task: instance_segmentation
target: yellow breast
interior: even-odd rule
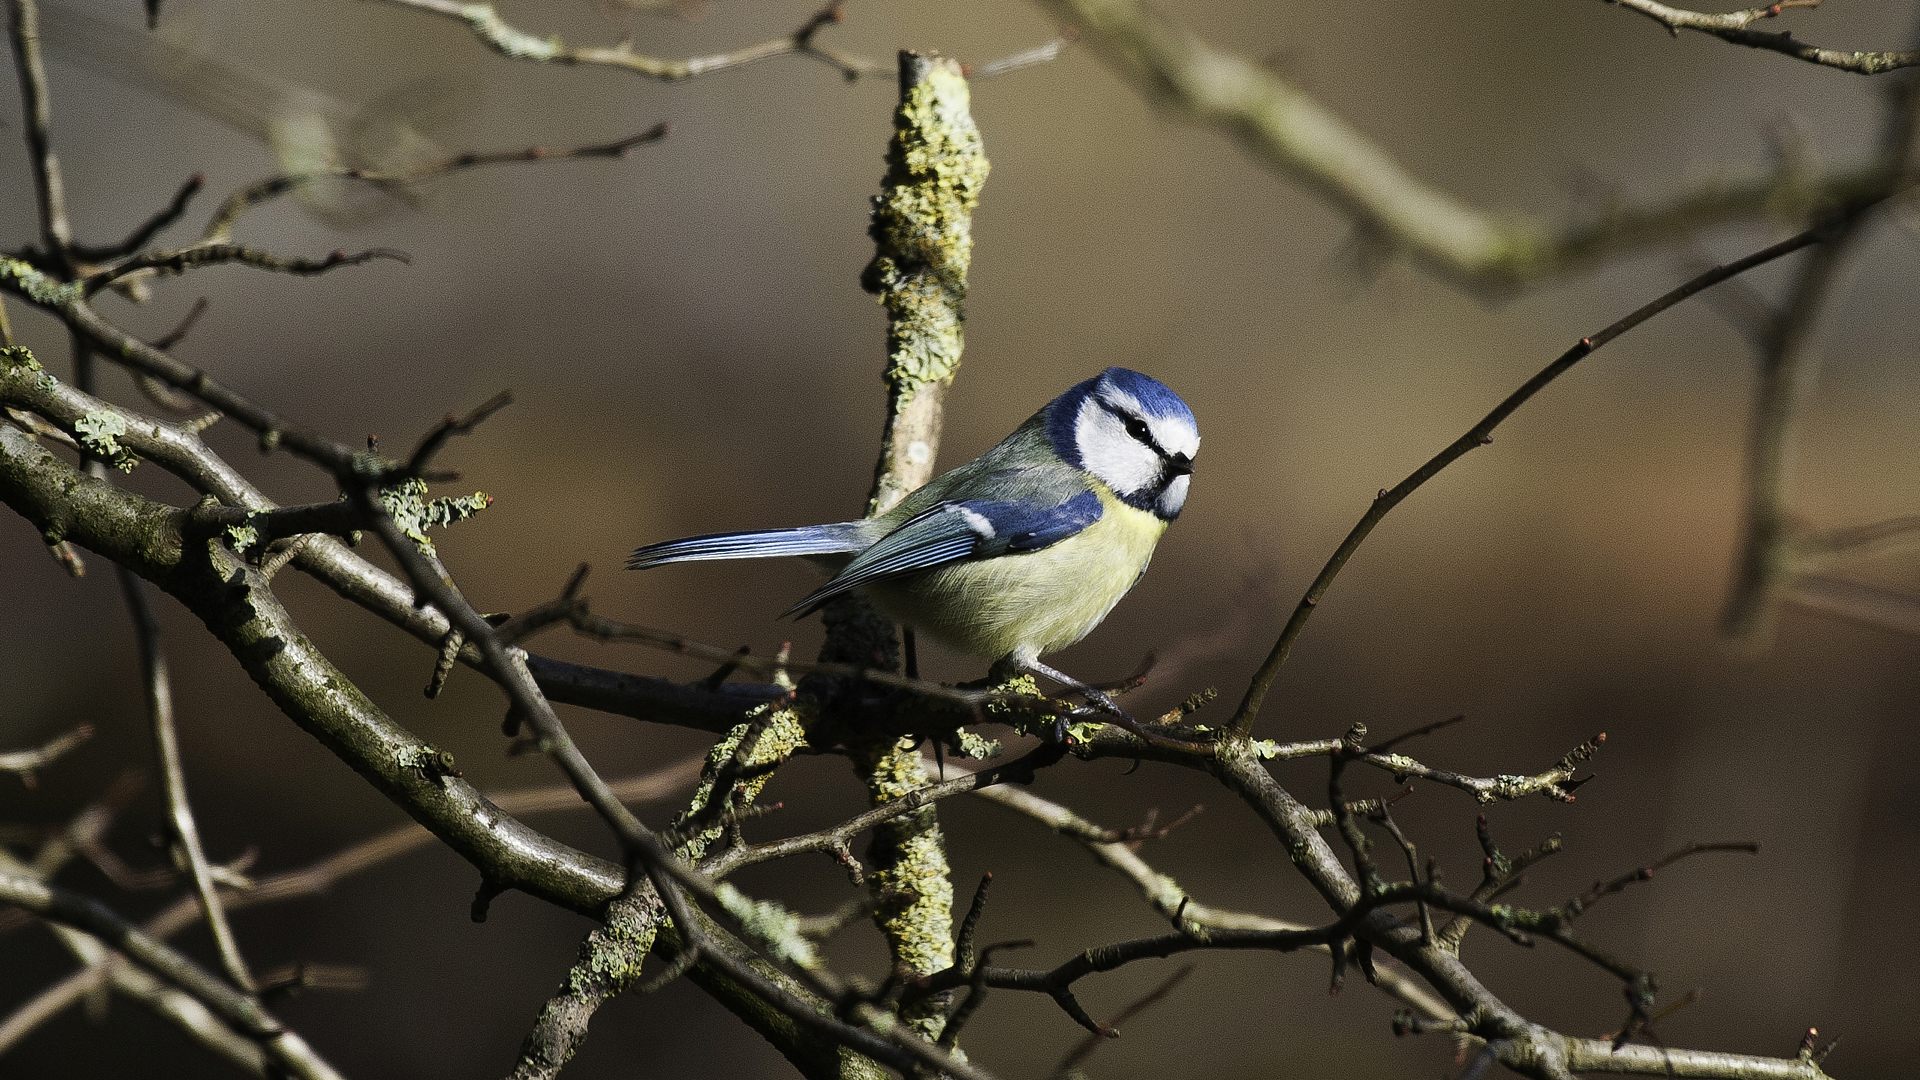
[[[990,660],[1017,653],[1031,658],[1053,652],[1077,642],[1099,624],[1144,572],[1167,522],[1150,513],[1127,506],[1102,485],[1094,485],[1102,503],[1102,518],[1076,535],[1041,550],[953,564],[920,575],[874,585],[867,591],[891,616],[948,645]]]

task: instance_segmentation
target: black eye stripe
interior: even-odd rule
[[[1094,401],[1103,409],[1121,421],[1128,434],[1145,445],[1165,460],[1171,456],[1155,439],[1149,426],[1141,418],[1125,413],[1104,400],[1095,397]]]

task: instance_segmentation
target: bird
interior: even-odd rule
[[[926,483],[883,514],[855,521],[781,529],[700,535],[648,545],[633,551],[627,569],[647,569],[680,562],[787,556],[802,556],[832,572],[831,579],[782,613],[802,618],[837,598],[859,589],[908,631],[909,650],[914,631],[988,661],[1009,660],[1018,672],[1047,678],[1141,731],[1137,723],[1100,691],[1044,663],[1042,657],[1076,643],[1098,626],[1145,572],[1159,539],[1184,508],[1201,438],[1188,404],[1164,383],[1137,371],[1113,366],[1061,393],[988,451]],[[1064,739],[1064,722],[1055,724],[1056,742]]]

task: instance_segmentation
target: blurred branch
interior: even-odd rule
[[[92,737],[92,726],[84,724],[55,738],[37,748],[0,753],[0,772],[8,772],[16,774],[24,786],[31,788],[36,784],[35,772],[45,767]]]
[[[56,923],[48,925],[59,939],[82,963],[84,968],[32,998],[0,1022],[0,1054],[4,1054],[35,1029],[80,998],[107,986],[143,1005],[210,1050],[255,1075],[265,1076],[268,1060],[259,1043],[232,1028],[199,1001],[143,969],[130,964],[90,934]],[[45,879],[53,870],[43,866],[47,849],[33,867],[24,867],[0,849],[0,871],[19,873]],[[190,911],[182,926],[197,916],[197,905],[187,900]],[[24,913],[18,908],[8,907],[6,914]],[[70,829],[77,831],[82,827],[78,818]]]
[[[196,999],[230,1026],[257,1042],[271,1059],[290,1074],[305,1080],[340,1080],[340,1076],[299,1037],[247,995],[232,988],[185,957],[131,925],[99,903],[78,894],[43,883],[16,872],[0,869],[0,901],[16,904],[44,918],[82,930],[107,943],[144,968]]]
[[[229,911],[325,894],[356,874],[436,842],[436,836],[422,825],[409,823],[362,840],[308,866],[261,877],[244,891],[221,890],[221,898]],[[0,1055],[41,1023],[74,1004],[94,988],[110,981],[118,990],[141,996],[122,985],[122,977],[129,971],[123,958],[103,953],[96,961],[39,994],[0,1023]],[[696,756],[652,772],[609,782],[616,796],[627,802],[650,802],[671,794],[695,780],[700,757]],[[488,800],[507,814],[523,815],[587,809],[571,785],[551,785],[490,794]],[[149,920],[141,929],[155,938],[166,939],[200,918],[200,905],[194,897],[183,898]],[[42,877],[48,872],[36,866]]]
[[[1090,43],[1116,67],[1199,120],[1230,133],[1267,162],[1319,194],[1358,222],[1365,241],[1402,251],[1442,278],[1472,289],[1502,292],[1621,253],[1670,243],[1696,230],[1724,222],[1764,217],[1804,220],[1880,186],[1876,167],[1804,177],[1790,171],[1730,185],[1715,181],[1646,205],[1611,207],[1593,220],[1561,228],[1475,208],[1414,177],[1386,151],[1297,87],[1252,59],[1215,48],[1136,0],[1041,0],[1048,12],[1084,31]]]
[[[1904,515],[1873,523],[1802,534],[1794,542],[1796,564],[1809,570],[1830,560],[1866,557],[1887,551],[1909,547],[1920,542],[1920,515]]]
[[[388,4],[449,18],[464,24],[490,49],[510,59],[565,65],[616,67],[665,81],[683,80],[777,56],[795,54],[810,56],[829,64],[850,80],[884,70],[879,63],[840,52],[816,42],[818,31],[843,20],[842,3],[836,2],[821,10],[790,35],[709,56],[680,59],[662,58],[635,53],[627,41],[613,46],[568,47],[557,36],[539,37],[509,25],[489,3],[464,3],[459,0],[386,0]]]
[[[1908,592],[1823,574],[1812,574],[1797,578],[1781,597],[1784,602],[1809,610],[1837,616],[1852,621],[1920,637],[1920,597]]]
[[[1390,490],[1382,489],[1366,512],[1329,559],[1297,605],[1265,661],[1253,677],[1231,725],[1244,734],[1250,731],[1266,694],[1325,591],[1382,518],[1429,479],[1477,447],[1492,443],[1492,431],[1538,392],[1578,362],[1616,338],[1704,289],[1788,254],[1830,239],[1830,230],[1820,226],[1696,276],[1590,336],[1582,339],[1506,398],[1483,419]]]
[[[1605,0],[1647,17],[1667,28],[1674,36],[1682,29],[1706,33],[1731,43],[1757,49],[1771,50],[1814,64],[1865,75],[1873,75],[1920,64],[1920,51],[1845,52],[1817,47],[1794,39],[1791,32],[1771,33],[1749,29],[1751,23],[1779,16],[1787,9],[1819,7],[1821,0],[1784,0],[1780,3],[1721,14],[1706,14],[1672,7],[1650,0]]]
[[[1920,116],[1920,77],[1920,73],[1897,82],[1885,116],[1876,167],[1880,178],[1877,197],[1846,202],[1818,227],[1823,242],[1800,268],[1785,299],[1761,335],[1760,368],[1749,431],[1742,534],[1735,558],[1735,579],[1721,618],[1721,632],[1729,638],[1751,641],[1764,625],[1775,595],[1799,570],[1785,496],[1795,415],[1809,389],[1816,369],[1809,348],[1813,330],[1847,255],[1862,235],[1870,213],[1880,202],[1907,189]],[[1819,552],[1824,559],[1836,552]]]
[[[1034,48],[976,65],[963,65],[963,74],[972,82],[996,77],[1027,68],[1051,62],[1056,59],[1080,37],[1077,31],[1068,26],[1059,35]]]

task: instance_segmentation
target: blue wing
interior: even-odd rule
[[[858,552],[867,546],[871,533],[864,521],[789,529],[712,534],[672,540],[634,550],[627,563],[627,569],[644,569],[676,562]]]
[[[1103,507],[1094,491],[1083,491],[1064,502],[1048,506],[1015,502],[972,500],[938,502],[913,517],[863,551],[826,584],[785,612],[803,617],[829,601],[863,585],[960,561],[1040,550],[1076,534],[1100,519]]]

